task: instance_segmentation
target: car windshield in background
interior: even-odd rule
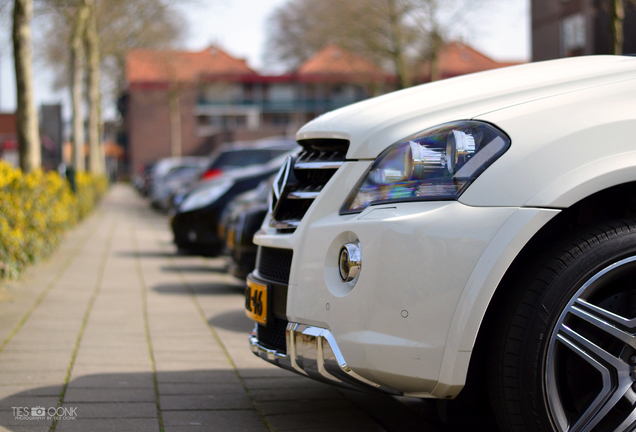
[[[222,153],[207,169],[234,167],[245,167],[258,164],[264,164],[268,162],[272,159],[288,151],[283,149],[246,149],[242,150],[233,150]]]
[[[166,179],[170,179],[178,177],[192,175],[201,171],[201,166],[179,166],[172,169],[165,175]]]

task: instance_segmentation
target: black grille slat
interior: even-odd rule
[[[324,187],[324,185],[318,184],[305,184],[307,185],[302,185],[296,188],[297,189],[293,192],[321,192]]]
[[[313,186],[314,187],[319,186],[322,188],[335,173],[338,169],[320,169],[318,170],[298,170],[294,172],[296,178],[299,184],[295,189],[309,187]]]
[[[349,141],[342,139],[330,139],[319,138],[315,139],[308,139],[297,141],[306,151],[331,152],[342,152],[346,153],[348,149],[349,145]]]
[[[286,329],[288,321],[280,319],[274,318],[272,323],[271,321],[267,327],[258,324],[257,335],[260,344],[266,348],[273,349],[279,352],[286,354]]]
[[[346,151],[303,151],[299,153],[296,161],[300,163],[305,162],[332,162],[345,161]]]
[[[281,232],[292,232],[305,215],[317,195],[324,187],[335,173],[340,165],[345,161],[349,144],[347,140],[333,139],[313,139],[298,141],[304,150],[300,152],[293,162],[292,171],[289,176],[294,180],[288,182],[273,212],[270,226],[275,227]],[[313,196],[305,194],[303,197],[302,193],[311,192]]]
[[[287,200],[281,207],[276,216],[276,219],[282,221],[300,221],[309,208],[313,201],[314,200]]]
[[[258,263],[257,265],[259,275],[264,278],[277,282],[285,284],[289,284],[289,278],[293,254],[293,250],[289,249],[282,249],[266,247],[260,247]]]

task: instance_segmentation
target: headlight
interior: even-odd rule
[[[213,203],[229,190],[234,185],[234,181],[230,180],[222,180],[218,181],[214,181],[202,188],[193,192],[186,196],[179,208],[181,212],[189,211],[205,207]]]
[[[459,121],[446,124],[420,132],[390,147],[380,155],[346,200],[341,210],[340,214],[359,213],[370,205],[401,201],[434,200],[447,200],[456,199],[468,186],[471,182],[509,148],[510,140],[505,134],[489,124],[476,121]]]

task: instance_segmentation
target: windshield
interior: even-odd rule
[[[208,170],[216,168],[245,167],[258,164],[264,164],[276,157],[288,151],[289,150],[267,149],[244,149],[240,150],[229,150],[221,154],[212,164],[208,166]]]

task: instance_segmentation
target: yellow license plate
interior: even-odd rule
[[[246,315],[253,320],[264,325],[267,325],[268,307],[268,289],[267,285],[261,284],[253,281],[248,278],[247,283],[245,304],[246,310]]]
[[[226,244],[230,250],[234,249],[235,241],[235,233],[234,229],[230,229],[227,233],[227,237]]]

